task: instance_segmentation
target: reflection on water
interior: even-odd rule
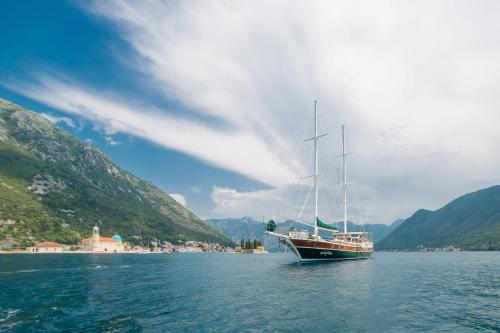
[[[26,332],[31,331],[169,331],[174,332],[189,331],[237,332],[246,330],[260,332],[276,331],[291,332],[305,331],[324,332],[436,331],[443,332],[472,331],[500,331],[500,253],[376,253],[372,259],[359,261],[327,262],[299,264],[291,254],[251,255],[200,254],[137,255],[0,255],[0,331]]]

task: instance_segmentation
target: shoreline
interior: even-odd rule
[[[108,255],[121,254],[171,254],[176,253],[189,254],[196,253],[194,254],[201,253],[215,253],[232,254],[236,254],[232,252],[179,252],[175,251],[171,252],[138,252],[133,251],[115,252],[103,252],[81,251],[74,251],[52,252],[38,252],[16,251],[0,251],[0,255],[17,254],[41,255],[58,254],[104,254]]]

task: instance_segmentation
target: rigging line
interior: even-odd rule
[[[337,222],[337,201],[336,186],[334,181],[332,181],[332,192],[331,203],[333,211],[332,221],[338,229]]]
[[[298,198],[297,200],[293,200],[293,207],[290,207],[290,210],[295,210],[295,206],[298,206],[299,200],[302,196],[304,191],[304,186],[300,186],[300,188]],[[296,220],[294,218],[293,224],[292,224],[294,229],[296,228],[297,224]],[[294,214],[290,216],[295,216],[295,214]]]
[[[297,220],[300,220],[302,213],[307,203],[307,201],[312,191],[313,187],[312,184],[310,188],[310,189],[306,197],[306,199],[303,204],[301,209],[297,217]]]
[[[297,156],[302,156],[301,152],[305,150],[305,140],[306,134],[310,126],[309,126],[312,121],[312,117],[313,113],[307,113],[309,114],[301,136],[300,137],[299,145],[295,152]],[[294,198],[296,200],[291,200],[293,204],[289,209],[292,216],[297,213],[292,211],[295,210],[294,206],[299,207],[302,198],[306,187],[301,184],[300,189],[298,195],[295,195]],[[306,157],[305,162],[306,166],[310,162],[312,153],[309,148],[306,153]],[[296,227],[296,221],[294,221],[293,226]]]
[[[297,222],[303,225],[305,225],[309,227],[314,227],[314,225],[312,225],[309,223],[308,223],[298,220]]]
[[[332,223],[336,223],[337,214],[337,210],[335,204],[336,198],[335,189],[332,185],[331,190],[331,196],[330,200],[331,214]]]
[[[328,128],[327,124],[326,119],[327,118],[323,117],[323,113],[322,112],[318,112],[318,121],[319,129],[318,127],[319,133],[328,133]]]
[[[359,202],[357,196],[356,190],[354,185],[351,185],[350,189],[351,189],[350,193],[354,203],[354,205],[353,205],[357,211],[358,212],[352,212],[351,214],[356,220],[359,225],[361,222],[361,217],[359,213],[360,212],[359,208]],[[353,222],[354,224],[354,221],[350,221]]]
[[[309,189],[309,193],[307,195],[305,199],[304,199],[303,195],[307,187],[305,186],[300,186],[300,190],[298,198],[297,196],[295,202],[297,203],[297,207],[299,207],[300,203],[302,203],[302,209],[299,211],[303,212],[304,209],[309,197],[312,190],[312,188]],[[305,160],[307,161],[306,164],[310,164],[313,158],[312,154],[313,155],[311,150],[307,150],[307,155]],[[298,215],[296,211],[294,215]],[[305,185],[306,184],[302,184],[300,185]],[[313,186],[313,184],[310,185]]]
[[[305,125],[301,135],[298,147],[296,146],[295,145],[296,149],[292,149],[291,151],[294,155],[292,156],[298,156],[303,149],[304,145],[305,147],[304,141],[306,136],[306,132],[309,126],[308,126],[311,121],[312,117],[312,113],[307,113],[309,114],[306,123],[306,127]],[[277,220],[278,213],[280,210],[284,210],[283,207],[279,207],[278,203],[276,203],[270,209],[272,213],[270,217],[276,220]],[[283,187],[277,189],[277,193],[279,197],[283,197]],[[302,196],[302,192],[301,190],[300,196]],[[290,210],[292,210],[291,207]]]
[[[333,205],[334,203],[334,223],[340,231],[340,220],[337,215],[339,210],[340,200],[339,190],[340,180],[340,165],[338,157],[340,153],[339,154],[340,148],[339,143],[337,143],[333,156],[333,160],[334,162],[332,168],[331,166],[332,172],[332,179],[331,179],[333,191],[334,200]]]
[[[332,186],[334,198],[334,220],[336,224],[338,220],[338,206],[337,201],[338,203],[338,197],[336,185],[334,179],[332,179]],[[338,224],[337,227],[338,229]]]
[[[328,150],[325,154],[327,158],[327,166],[323,168],[327,172],[324,172],[326,177],[322,177],[326,180],[326,185],[329,186],[328,190],[323,190],[324,193],[328,199],[326,204],[329,218],[332,220],[332,223],[336,223],[336,215],[337,211],[336,206],[335,180],[335,154]],[[322,112],[318,112],[319,121],[319,125],[321,133],[329,133],[328,124],[326,118]],[[333,169],[328,160],[333,162]],[[333,160],[331,158],[333,153]]]
[[[335,170],[336,170],[337,181],[333,188],[334,188],[335,200],[335,211],[336,213],[339,209],[340,200],[339,189],[340,182],[339,173],[340,175],[339,164],[338,159],[334,159],[336,160],[336,166]],[[340,229],[340,218],[339,220],[337,216],[335,216],[335,222],[338,229],[339,231]]]
[[[336,212],[337,214],[336,205],[336,199],[337,201],[336,194],[335,173],[335,167],[329,166],[327,168],[328,176],[327,174],[328,180],[328,191],[327,191],[329,195],[328,205],[329,213],[332,223],[336,223]],[[333,162],[336,159],[332,159]]]
[[[327,180],[325,182],[326,186],[322,190],[323,194],[327,199],[326,204],[328,217],[331,219],[332,223],[336,223],[336,216],[337,212],[336,205],[336,201],[337,199],[335,189],[335,152],[331,152],[328,149],[324,154],[326,158],[327,164],[323,168],[323,174],[326,174],[322,178]],[[318,115],[319,125],[319,129],[321,133],[329,133],[328,124],[326,118],[322,112],[319,112]],[[332,162],[334,163],[328,163],[328,161]],[[323,162],[322,165],[325,165]]]
[[[298,196],[294,197],[297,199],[293,200],[292,199],[293,205],[293,207],[290,207],[290,210],[291,216],[295,216],[299,213],[297,213],[299,205],[300,205],[300,202],[302,202],[303,195],[306,188],[305,184],[300,184],[300,187]],[[303,202],[306,203],[308,198],[310,194],[310,191],[309,193]],[[295,228],[296,226],[296,222],[294,219],[293,227]],[[292,211],[296,209],[297,209],[297,211]],[[311,191],[311,190],[312,189],[308,190]]]
[[[363,214],[364,216],[360,202],[358,198],[357,189],[355,185],[354,187],[354,194],[356,202],[358,207],[360,218],[361,227],[363,232],[365,231],[364,223],[364,219]]]
[[[321,189],[325,198],[327,198],[325,205],[327,209],[327,214],[325,215],[328,220],[334,223],[334,212],[332,203],[332,199],[334,198],[331,185],[331,179],[330,168],[326,168],[325,175],[324,179],[326,180],[325,182],[325,186]]]
[[[301,151],[302,151],[305,146],[305,143],[306,133],[310,126],[309,126],[312,121],[312,113],[309,113],[309,115],[305,124],[302,134],[301,134],[299,143],[298,148],[291,152],[295,153],[295,156],[300,156]]]

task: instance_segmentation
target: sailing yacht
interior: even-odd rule
[[[266,225],[266,234],[277,237],[281,243],[291,248],[301,262],[314,261],[368,259],[373,252],[373,244],[370,233],[364,232],[348,232],[347,227],[347,187],[348,189],[346,166],[345,137],[345,126],[342,124],[342,154],[343,206],[343,232],[338,232],[336,227],[322,222],[318,216],[318,139],[327,134],[319,135],[318,130],[317,101],[314,101],[314,136],[306,141],[312,141],[314,145],[314,175],[312,176],[314,183],[314,223],[299,222],[314,227],[312,235],[308,230],[297,230],[293,228],[286,230],[277,230],[277,224],[271,219]],[[319,234],[319,230],[323,230],[332,234],[328,237],[323,237]]]

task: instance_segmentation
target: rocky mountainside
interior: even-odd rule
[[[382,241],[376,245],[378,250],[414,250],[420,248],[441,248],[451,246],[467,250],[500,250],[500,186],[495,186],[464,195],[435,211],[420,209],[391,233]]]
[[[102,234],[118,233],[125,239],[136,244],[152,238],[175,242],[189,240],[216,242],[227,245],[232,244],[230,240],[208,225],[154,185],[138,178],[117,166],[99,150],[78,140],[36,113],[22,108],[0,98],[0,247],[23,246],[42,240],[72,243],[89,234],[93,225],[99,225]]]

